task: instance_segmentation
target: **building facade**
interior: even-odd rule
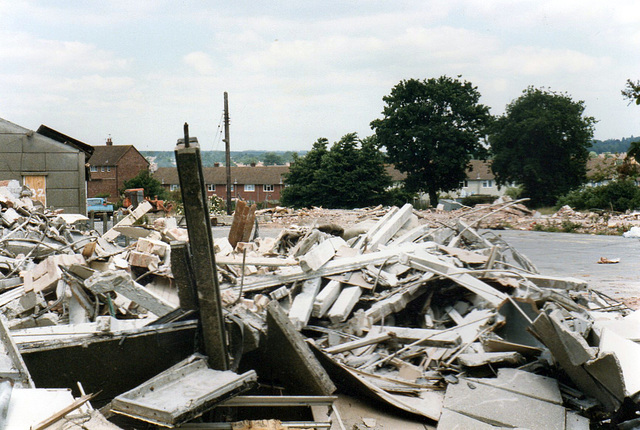
[[[233,201],[239,199],[244,201],[261,203],[279,201],[284,187],[284,180],[283,175],[289,171],[289,166],[231,166],[231,193]],[[208,197],[217,196],[223,199],[227,197],[226,174],[226,167],[219,165],[213,167],[204,167],[203,171]],[[169,191],[179,191],[179,183],[177,167],[161,167],[152,175]]]
[[[34,199],[40,201],[47,207],[52,207],[56,209],[63,209],[65,213],[86,213],[85,170],[85,165],[90,146],[81,142],[58,133],[58,140],[20,126],[0,118],[0,180],[16,180],[32,189]],[[77,143],[81,143],[88,152],[83,151],[78,145],[71,144],[71,140]]]
[[[141,153],[132,145],[113,145],[112,139],[108,137],[106,146],[94,146],[94,152],[88,162],[89,166],[89,179],[87,185],[87,191],[88,197],[106,197],[109,201],[114,202],[120,198],[119,192],[124,186],[124,182],[138,175],[140,171],[149,169],[149,163]]]

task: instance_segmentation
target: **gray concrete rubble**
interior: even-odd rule
[[[357,225],[324,224],[288,225],[276,238],[252,237],[254,208],[244,209],[229,238],[214,239],[207,255],[208,225],[194,226],[205,212],[194,204],[183,229],[174,217],[136,223],[149,209],[143,204],[113,228],[103,234],[66,222],[71,220],[0,188],[0,335],[2,342],[0,396],[0,419],[9,422],[47,391],[57,400],[27,423],[23,416],[17,425],[35,426],[54,420],[58,428],[136,428],[140,421],[187,428],[263,428],[333,428],[412,428],[410,422],[441,429],[474,428],[586,429],[590,426],[632,426],[640,407],[640,378],[636,369],[640,356],[640,314],[590,288],[586,281],[541,274],[527,258],[492,233],[480,234],[476,222],[452,217],[432,227],[410,206],[367,209]],[[349,409],[349,398],[358,398],[358,408],[371,415],[356,418]],[[520,206],[508,202],[503,206],[510,214]],[[198,158],[191,145],[182,156]],[[213,256],[214,266],[203,270]],[[83,418],[84,427],[72,427]]]

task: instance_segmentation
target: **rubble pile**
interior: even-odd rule
[[[570,232],[586,234],[613,235],[620,235],[635,227],[640,229],[640,212],[617,213],[601,210],[577,211],[566,205],[550,215],[544,215],[537,211],[530,210],[523,204],[525,200],[515,201],[504,195],[491,204],[478,204],[473,207],[462,207],[448,211],[442,207],[415,211],[421,222],[435,228],[460,218],[464,219],[478,229],[490,229],[497,230],[504,229],[549,231],[554,232]],[[349,210],[332,210],[315,207],[311,209],[296,209],[277,207],[257,211],[258,214],[266,215],[268,220],[261,225],[268,227],[287,227],[291,225],[301,225],[335,223],[343,225],[351,225],[375,218],[386,212],[383,207]]]
[[[252,221],[244,218],[240,237],[233,226],[228,238],[213,240],[217,280],[229,367],[214,369],[206,352],[212,304],[196,287],[192,257],[183,247],[189,236],[172,218],[156,220],[152,226],[133,225],[151,208],[143,203],[104,235],[75,228],[61,217],[0,190],[2,230],[0,240],[0,333],[8,360],[6,375],[16,388],[30,393],[22,404],[34,404],[37,391],[47,388],[75,389],[70,411],[52,401],[29,426],[57,417],[58,428],[138,428],[144,422],[159,426],[197,428],[376,428],[376,417],[349,418],[344,395],[371,403],[387,414],[440,429],[473,428],[587,429],[591,426],[636,426],[640,383],[635,367],[640,357],[640,315],[576,279],[545,276],[524,256],[493,233],[480,234],[474,227],[498,218],[524,214],[527,210],[516,201],[476,208],[473,217],[450,217],[429,223],[411,206],[354,210],[348,224],[339,218],[320,218],[304,224],[289,223],[276,238],[247,238]],[[9,407],[8,421],[17,419],[11,405],[20,400],[3,400],[0,382],[0,408]],[[397,421],[384,428],[409,428]],[[93,411],[89,400],[102,408]],[[323,210],[312,209],[309,218]],[[257,413],[268,413],[256,422]]]

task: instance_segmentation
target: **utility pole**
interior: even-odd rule
[[[231,182],[231,165],[230,148],[229,125],[228,93],[224,91],[224,118],[225,136],[224,140],[225,142],[225,149],[226,157],[225,161],[226,169],[226,199],[227,215],[232,215],[231,201],[232,203]]]

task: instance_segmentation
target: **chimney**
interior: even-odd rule
[[[111,137],[108,137],[106,141],[106,145],[108,146],[112,146],[113,144]]]

